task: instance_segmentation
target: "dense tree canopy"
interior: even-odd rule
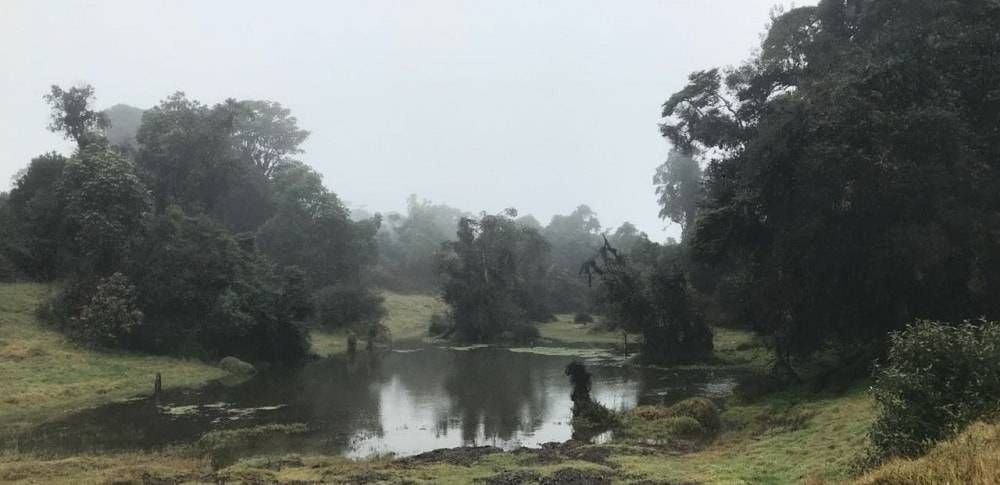
[[[995,60],[1000,9],[995,2],[919,0],[880,2],[824,0],[816,6],[795,9],[776,17],[756,58],[733,70],[703,70],[692,74],[688,85],[664,103],[662,133],[676,148],[705,162],[705,199],[699,211],[691,245],[698,260],[731,267],[740,274],[745,314],[757,328],[775,336],[779,360],[816,349],[827,341],[868,342],[884,340],[886,331],[918,317],[956,320],[977,315],[996,315],[998,249],[996,212],[1000,150],[1000,65]]]
[[[381,298],[372,292],[369,270],[376,260],[375,236],[380,218],[354,221],[336,195],[323,186],[320,176],[305,164],[290,159],[308,133],[299,129],[289,111],[273,101],[229,100],[210,107],[177,92],[146,112],[119,104],[104,112],[93,109],[94,88],[86,86],[63,90],[55,85],[45,99],[53,107],[51,128],[78,142],[77,151],[69,158],[53,153],[36,158],[16,179],[13,190],[0,203],[0,219],[8,223],[0,234],[0,273],[10,273],[5,264],[27,277],[42,279],[63,278],[58,295],[47,304],[42,314],[75,338],[91,345],[207,357],[231,354],[250,360],[290,363],[309,351],[302,325],[312,316],[327,324],[373,323],[382,317]]]

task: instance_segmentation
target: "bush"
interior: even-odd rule
[[[594,318],[591,314],[583,312],[575,313],[574,319],[574,323],[582,324],[594,322]]]
[[[430,336],[447,336],[451,331],[454,325],[449,314],[434,313],[431,317],[428,331]]]
[[[510,340],[519,344],[531,344],[541,337],[538,329],[535,325],[528,323],[522,323],[513,326],[509,331]]]
[[[719,410],[711,400],[701,397],[696,397],[683,400],[670,407],[671,415],[679,417],[689,417],[694,419],[707,431],[714,432],[720,429],[721,423]]]
[[[328,328],[340,328],[351,325],[375,323],[385,316],[385,310],[382,305],[384,298],[365,286],[349,284],[325,286],[313,293],[314,315],[319,324]]]
[[[135,289],[126,277],[120,273],[115,273],[109,277],[101,280],[97,285],[88,303],[81,307],[77,316],[70,318],[69,326],[72,335],[85,343],[103,347],[115,347],[123,345],[125,341],[143,321],[143,314],[135,305]]]
[[[878,366],[872,393],[880,412],[870,431],[871,448],[866,459],[869,466],[893,457],[912,457],[923,453],[937,441],[951,437],[980,417],[994,415],[1000,408],[1000,324],[993,322],[964,323],[956,325],[930,321],[919,321],[890,336],[891,345],[885,365]]]
[[[678,438],[700,442],[707,442],[721,427],[720,411],[710,400],[703,398],[689,398],[669,406],[639,406],[622,414],[622,421],[624,425],[623,435],[642,441],[650,440],[664,442],[671,442]]]

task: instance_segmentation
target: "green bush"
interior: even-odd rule
[[[513,326],[509,331],[509,336],[511,341],[518,344],[531,344],[540,338],[540,332],[534,324],[528,323],[521,323]]]
[[[386,311],[382,305],[384,298],[365,286],[358,284],[339,284],[320,288],[313,294],[314,316],[318,324],[330,328],[340,328],[356,324],[370,324],[380,321],[385,315]]]
[[[891,335],[891,346],[885,364],[878,367],[872,393],[877,403],[879,414],[870,431],[871,446],[866,461],[870,466],[895,456],[910,457],[924,453],[937,441],[953,436],[970,423],[981,417],[993,415],[1000,409],[1000,325],[996,322],[966,322],[955,325],[930,321],[919,321]]]
[[[665,436],[669,437],[692,438],[702,438],[708,434],[706,428],[696,418],[689,416],[676,416],[667,418],[663,422],[663,428]]]
[[[97,285],[89,302],[80,309],[78,315],[70,318],[71,333],[80,340],[92,345],[104,347],[119,347],[143,321],[143,314],[137,307],[135,301],[135,288],[123,274],[115,273],[109,277],[101,280]]]
[[[454,324],[449,315],[440,313],[436,313],[431,316],[428,331],[429,335],[434,336],[446,336],[451,330]]]
[[[706,398],[700,397],[696,397],[683,400],[670,407],[671,414],[678,417],[690,417],[697,421],[701,427],[708,431],[713,432],[718,431],[721,426],[720,414],[718,409],[712,401]]]

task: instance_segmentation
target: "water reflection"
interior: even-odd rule
[[[569,439],[572,434],[570,388],[563,371],[570,357],[549,356],[487,348],[461,351],[429,347],[421,349],[374,354],[361,352],[354,358],[323,359],[295,370],[265,372],[248,381],[234,384],[216,382],[196,390],[168,391],[157,397],[109,404],[40,426],[19,438],[20,449],[65,453],[102,450],[144,449],[195,442],[204,432],[274,423],[305,423],[309,431],[282,442],[283,451],[337,453],[355,457],[388,454],[407,455],[444,447],[489,444],[507,449]],[[646,402],[669,402],[693,395],[724,394],[733,378],[694,370],[660,371],[590,363],[589,367],[594,377],[593,398],[614,409],[625,409]]]

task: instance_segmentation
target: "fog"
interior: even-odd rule
[[[56,146],[69,153],[71,145],[46,129],[49,108],[41,98],[51,85],[93,84],[101,108],[122,102],[146,109],[176,90],[210,105],[229,97],[276,100],[290,108],[302,127],[312,132],[300,157],[323,174],[328,187],[352,205],[372,212],[402,210],[409,193],[471,211],[494,211],[513,206],[544,221],[585,202],[608,228],[629,220],[658,240],[680,231],[660,218],[651,180],[655,167],[665,159],[669,147],[656,130],[661,103],[684,84],[690,70],[737,63],[749,57],[776,0],[682,1],[619,2],[565,2],[305,2],[87,1],[5,2],[0,6],[0,147],[0,191],[9,188],[11,177],[33,157]]]

